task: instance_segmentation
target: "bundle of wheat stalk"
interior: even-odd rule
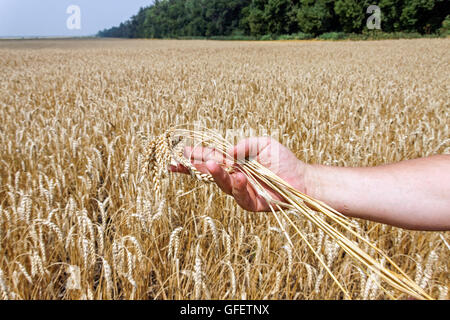
[[[390,258],[367,239],[348,218],[321,201],[312,198],[294,188],[267,168],[263,166],[254,159],[236,159],[226,152],[233,146],[218,133],[206,128],[194,130],[181,126],[177,126],[150,140],[144,140],[145,158],[147,162],[141,175],[142,179],[151,174],[156,198],[161,198],[160,178],[166,173],[169,164],[177,163],[186,167],[194,178],[204,182],[214,182],[213,177],[197,170],[190,160],[184,156],[184,147],[189,136],[194,142],[194,147],[199,146],[213,148],[216,152],[221,153],[228,163],[234,164],[225,168],[227,171],[238,170],[245,174],[250,184],[268,203],[272,213],[293,249],[291,238],[280,220],[285,219],[306,244],[324,268],[344,294],[345,298],[350,299],[350,294],[340,282],[310,243],[307,237],[297,226],[289,216],[290,213],[299,214],[305,218],[335,241],[354,261],[356,265],[368,275],[372,275],[373,279],[389,298],[395,299],[395,293],[385,285],[418,299],[433,299],[423,289],[406,275]],[[262,183],[281,195],[285,202],[275,199],[267,192]],[[358,241],[366,243],[372,249],[370,253],[365,251],[358,245]]]

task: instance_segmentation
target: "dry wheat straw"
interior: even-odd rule
[[[176,227],[178,228],[174,229],[170,235],[169,240],[169,244],[168,257],[173,257],[171,258],[176,259],[178,254],[179,246],[179,235],[180,233],[183,229],[183,227]]]
[[[1,296],[3,300],[9,300],[9,291],[7,286],[5,282],[3,270],[0,269],[0,286]]]

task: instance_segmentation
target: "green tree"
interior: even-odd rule
[[[259,35],[266,34],[268,29],[267,28],[264,11],[265,11],[265,5],[267,2],[267,0],[252,0],[250,4],[247,7],[243,8],[243,15],[240,25],[243,30],[248,34],[253,35]]]
[[[435,4],[435,0],[405,0],[403,9],[401,13],[400,19],[400,23],[401,23],[404,30],[413,31],[417,31],[418,25],[419,27],[420,15],[432,10]]]
[[[365,1],[346,0],[337,0],[334,5],[334,11],[338,18],[343,31],[348,33],[353,32],[359,32],[362,30],[365,20],[366,15],[365,14],[366,8]]]
[[[410,31],[414,31],[422,33],[429,33],[437,31],[445,17],[450,10],[450,2],[447,0],[404,0],[404,5],[399,19],[402,30]]]
[[[311,33],[317,35],[324,32],[331,31],[334,25],[333,14],[334,10],[333,6],[333,1],[327,0],[300,0],[301,5],[297,13],[297,19],[299,27],[301,31],[307,33]]]
[[[309,34],[318,35],[329,32],[361,32],[365,27],[368,16],[366,12],[368,6],[372,4],[379,5],[381,12],[381,29],[386,32],[401,31],[410,31],[424,33],[432,33],[441,31],[442,23],[450,10],[450,0],[366,0],[360,1],[350,0],[197,0],[155,0],[153,4],[140,10],[129,19],[118,26],[99,31],[98,35],[103,37],[148,38],[156,38],[190,36],[209,36],[248,35],[270,38],[274,35],[291,35],[300,31]]]
[[[446,36],[450,35],[450,15],[448,15],[442,23],[442,27],[440,28],[440,32],[441,34]]]
[[[263,20],[266,21],[268,33],[273,34],[286,34],[292,32],[293,22],[289,14],[292,10],[293,5],[293,1],[289,0],[268,0],[267,4],[265,4],[264,9]]]
[[[401,13],[403,8],[403,0],[397,1],[399,0],[382,0],[377,4],[380,8],[381,12],[381,28],[384,32],[388,32],[401,31],[400,18]]]

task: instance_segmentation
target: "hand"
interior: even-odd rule
[[[253,158],[267,168],[301,192],[306,193],[305,177],[309,165],[299,161],[291,151],[273,139],[264,137],[253,137],[241,141],[227,152],[231,156],[235,159]],[[193,163],[196,168],[203,173],[210,173],[218,186],[226,193],[233,196],[238,204],[244,209],[257,212],[266,211],[270,211],[270,207],[264,198],[258,194],[248,181],[247,177],[242,172],[236,171],[230,174],[219,164],[231,165],[230,160],[223,160],[223,155],[213,149],[199,147],[197,148],[185,147],[185,154]],[[275,200],[285,201],[284,199],[274,191],[268,187],[262,184]],[[189,171],[181,165],[170,167],[173,172],[189,173]]]

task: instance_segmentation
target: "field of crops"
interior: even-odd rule
[[[139,173],[144,161],[138,134],[157,135],[176,124],[199,124],[221,132],[234,131],[241,137],[267,134],[275,137],[305,162],[342,166],[371,166],[440,153],[450,153],[449,111],[450,93],[450,39],[419,39],[413,40],[350,42],[301,41],[297,42],[242,42],[127,40],[1,40],[0,48],[0,298],[11,299],[342,299],[343,295],[300,237],[292,237],[293,246],[289,244],[272,214],[246,212],[213,184],[207,185],[193,180],[189,176],[170,174],[163,182],[164,199],[155,201],[151,179],[141,181]],[[434,298],[449,299],[450,233],[411,231],[355,219],[361,231]],[[384,299],[388,297],[377,285],[376,277],[368,276],[331,240],[302,217],[293,217],[353,299]],[[408,299],[407,295],[391,290],[395,298]]]

